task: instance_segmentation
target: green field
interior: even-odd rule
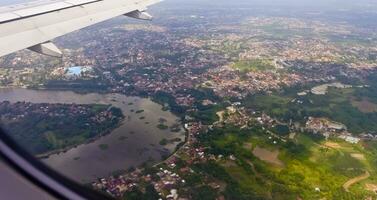
[[[260,128],[256,127],[250,130],[238,130],[233,127],[227,127],[224,129],[214,129],[209,135],[201,137],[201,142],[206,145],[210,146],[210,152],[216,155],[224,155],[225,159],[218,160],[215,164],[222,168],[231,179],[227,181],[228,186],[237,185],[239,192],[237,199],[257,198],[268,199],[295,199],[299,198],[306,199],[363,199],[369,196],[377,197],[370,191],[366,190],[365,184],[375,182],[377,175],[377,167],[376,162],[377,154],[376,143],[369,144],[369,148],[373,148],[373,151],[364,148],[365,144],[353,145],[334,139],[327,142],[303,133],[298,134],[295,139],[287,142],[280,141],[276,144],[273,144],[266,133]],[[261,160],[253,155],[252,150],[257,146],[262,147],[270,150],[279,151],[279,159],[285,164],[282,166],[277,166]],[[366,179],[351,185],[347,193],[343,187],[346,182],[365,173],[366,170],[370,173],[370,177]],[[228,155],[233,155],[238,159],[232,160],[226,159]],[[224,190],[225,196],[234,195],[226,193],[232,191]],[[362,155],[364,159],[352,157],[356,155]],[[336,147],[329,147],[332,145]]]
[[[242,72],[250,72],[261,71],[274,70],[275,68],[272,63],[271,60],[265,59],[255,59],[251,60],[246,60],[238,61],[232,66],[236,69],[237,69]]]
[[[243,103],[249,108],[265,112],[284,121],[289,121],[290,119],[304,123],[306,118],[310,116],[315,117],[325,117],[337,122],[345,124],[350,132],[357,134],[358,133],[377,131],[377,112],[364,112],[355,106],[355,101],[361,100],[360,96],[365,97],[369,97],[371,106],[375,101],[372,95],[365,96],[365,94],[373,94],[369,91],[373,88],[355,88],[343,89],[329,88],[327,95],[319,95],[309,94],[305,96],[299,96],[295,93],[300,91],[288,93],[277,93],[270,95],[258,94],[260,95],[249,96]],[[301,101],[303,103],[297,103],[297,101]]]

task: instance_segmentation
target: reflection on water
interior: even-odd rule
[[[69,177],[75,180],[83,182],[91,181],[98,177],[108,176],[113,172],[119,170],[124,170],[130,167],[139,165],[146,161],[153,160],[157,162],[161,160],[161,155],[172,153],[178,142],[164,146],[162,146],[158,143],[164,138],[168,139],[181,138],[183,141],[185,135],[183,131],[176,133],[169,130],[161,130],[155,127],[159,124],[159,119],[163,118],[167,120],[166,124],[170,126],[177,122],[178,118],[169,112],[162,111],[162,107],[148,99],[136,97],[130,97],[118,94],[77,94],[73,92],[65,91],[42,91],[23,89],[0,89],[0,101],[7,101],[14,102],[23,101],[35,103],[65,103],[69,104],[73,103],[80,104],[110,104],[121,109],[126,117],[121,126],[113,131],[112,133],[101,138],[92,143],[80,145],[63,153],[52,155],[48,158],[42,160],[43,162]],[[136,113],[137,110],[145,110],[141,113]]]

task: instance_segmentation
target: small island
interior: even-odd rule
[[[54,152],[67,150],[67,149],[90,141],[109,133],[118,126],[124,117],[120,109],[106,105],[100,105],[96,104],[90,105],[64,104],[53,104],[41,103],[37,104],[24,102],[12,103],[6,101],[0,103],[1,126],[5,131],[9,135],[23,147],[31,153],[35,155],[44,156]]]
[[[157,127],[158,128],[161,130],[165,130],[169,128],[167,125],[163,124],[158,124]]]

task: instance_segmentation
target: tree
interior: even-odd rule
[[[217,195],[217,194],[216,190],[215,190],[209,186],[205,185],[195,189],[194,191],[193,189],[192,198],[194,200],[212,200],[216,199]]]
[[[149,200],[156,200],[160,198],[159,194],[158,193],[155,189],[153,185],[151,184],[150,184],[145,187],[146,193],[145,191],[144,198],[142,199]]]

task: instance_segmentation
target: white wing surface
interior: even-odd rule
[[[115,17],[122,15],[145,20],[150,20],[152,17],[145,11],[147,7],[162,0],[46,0],[8,6],[0,8],[0,57],[26,48],[47,55],[60,57],[62,52],[50,41],[55,38],[71,32]]]

